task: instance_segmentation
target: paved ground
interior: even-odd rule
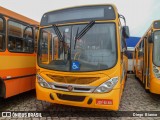
[[[0,111],[53,111],[54,109],[54,117],[40,118],[40,119],[44,120],[47,119],[54,119],[52,120],[59,119],[64,120],[68,119],[77,120],[75,119],[82,120],[84,119],[89,120],[94,119],[98,120],[103,119],[109,119],[114,120],[118,119],[122,120],[129,119],[127,120],[137,119],[141,120],[142,119],[146,120],[147,119],[155,120],[159,120],[160,118],[156,117],[155,118],[149,117],[148,118],[144,117],[140,118],[141,117],[115,117],[107,118],[106,115],[110,114],[110,113],[104,110],[94,109],[89,109],[85,108],[85,109],[77,107],[67,106],[61,105],[57,105],[49,103],[36,100],[35,93],[35,91],[31,91],[10,98],[0,102]],[[156,95],[148,93],[146,93],[144,89],[137,79],[136,81],[136,79],[131,75],[129,75],[128,79],[127,79],[121,102],[119,111],[160,111],[160,95]],[[115,112],[111,112],[111,115],[118,114]],[[39,120],[39,118],[34,118],[33,120]],[[128,112],[128,114],[133,114],[132,112]],[[4,119],[5,118],[0,118],[0,119]]]

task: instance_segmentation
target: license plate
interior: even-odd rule
[[[96,104],[101,105],[113,105],[113,100],[107,99],[96,99]]]

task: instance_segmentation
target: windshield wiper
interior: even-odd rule
[[[63,52],[65,52],[65,32],[63,30],[63,36],[60,31],[56,25],[52,25],[55,32],[57,36],[60,41],[61,43],[62,41],[63,46],[62,50],[63,48]],[[64,57],[65,59],[65,55],[64,53]]]
[[[77,40],[79,39],[77,39],[78,35],[79,28],[78,26],[75,38],[74,50],[75,49]]]
[[[78,33],[79,27],[77,30],[76,37],[75,35],[75,40],[74,49],[75,49],[77,41],[78,40],[82,38],[87,32],[95,23],[95,21],[92,21],[86,25],[84,29],[82,29],[80,33]]]
[[[64,41],[63,37],[64,38],[61,34],[61,33],[57,26],[56,25],[52,25],[55,32],[59,40],[63,42]]]

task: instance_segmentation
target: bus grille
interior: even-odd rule
[[[62,100],[63,100],[73,101],[80,102],[84,101],[85,97],[86,96],[79,96],[69,95],[61,94],[57,93],[57,97]]]
[[[99,79],[99,77],[79,77],[67,76],[63,76],[51,75],[47,74],[47,76],[53,80],[53,81],[61,83],[76,84],[89,84]]]
[[[48,83],[51,87],[52,89],[57,90],[65,91],[72,92],[84,92],[91,93],[95,90],[96,86],[92,86],[82,85],[74,84],[70,84],[64,83],[66,84],[62,83],[64,84],[56,82],[55,82],[48,82]],[[69,87],[72,87],[72,89],[69,89]]]

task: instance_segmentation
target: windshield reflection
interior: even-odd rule
[[[154,43],[153,56],[153,61],[156,66],[160,66],[160,53],[159,55],[160,47],[160,31],[156,31],[154,34]]]
[[[103,70],[108,69],[112,67],[116,64],[116,60],[117,56],[116,47],[115,25],[114,23],[113,23],[105,23],[101,24],[96,24],[93,26],[79,39],[75,39],[77,32],[77,29],[79,29],[78,31],[82,31],[85,28],[87,24],[79,25],[66,26],[62,26],[58,27],[58,28],[60,32],[63,37],[63,41],[59,39],[55,31],[52,27],[50,28],[45,28],[41,30],[40,35],[39,51],[38,60],[38,64],[42,67],[49,69],[57,70],[62,71],[90,71]],[[72,65],[77,65],[79,69],[72,69]],[[76,46],[75,44],[75,40],[76,40]]]

